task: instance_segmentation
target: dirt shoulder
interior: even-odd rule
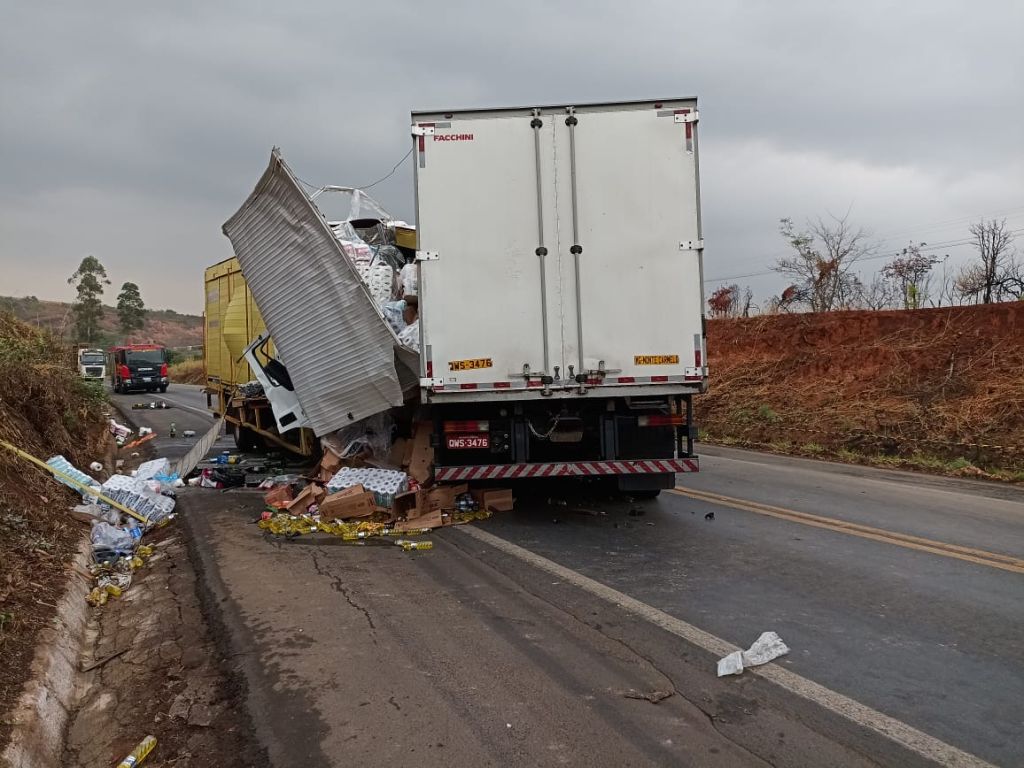
[[[64,764],[100,768],[116,764],[146,735],[156,736],[157,746],[146,762],[146,766],[261,766],[267,763],[255,745],[239,689],[232,681],[228,661],[205,622],[197,587],[197,574],[191,563],[180,520],[146,538],[156,551],[145,567],[137,571],[130,588],[120,598],[94,610],[90,619],[93,652],[83,668],[98,662],[100,666],[84,675],[85,693],[70,724]]]

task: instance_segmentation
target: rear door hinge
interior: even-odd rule
[[[416,136],[421,136],[434,135],[435,131],[435,125],[413,125],[411,128],[411,135]]]
[[[704,249],[704,242],[702,238],[697,240],[693,240],[683,241],[679,243],[679,250],[683,251],[687,251],[691,250],[695,251]]]
[[[419,249],[416,253],[416,261],[419,262],[426,261],[439,260],[440,257],[438,252],[430,251],[419,251]]]
[[[699,120],[699,112],[696,110],[686,112],[675,112],[674,117],[674,123],[697,123]]]

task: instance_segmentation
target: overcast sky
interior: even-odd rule
[[[232,254],[219,227],[240,205],[265,167],[271,146],[278,145],[298,175],[310,182],[363,185],[384,175],[407,152],[410,109],[561,103],[695,95],[700,99],[701,163],[707,278],[742,276],[760,300],[785,286],[781,277],[760,275],[783,250],[777,220],[847,212],[893,252],[910,239],[937,244],[964,240],[968,222],[982,215],[1005,217],[1024,245],[1024,4],[1014,0],[872,2],[580,1],[282,2],[182,0],[161,3],[0,0],[0,294],[70,300],[67,279],[85,254],[103,261],[115,286],[134,280],[151,307],[201,312],[203,267]],[[373,192],[395,214],[412,219],[411,167],[407,164]],[[971,254],[962,246],[949,248],[951,266]]]

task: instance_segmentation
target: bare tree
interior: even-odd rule
[[[877,273],[872,276],[871,282],[866,284],[862,282],[859,297],[859,303],[866,309],[878,311],[892,307],[894,300],[894,292],[892,283],[881,274]]]
[[[742,317],[750,317],[752,309],[756,312],[756,308],[753,304],[753,291],[748,285],[743,292],[742,301],[738,303],[742,305],[742,309],[741,313]]]
[[[772,270],[796,280],[796,293],[815,313],[854,306],[858,296],[861,281],[850,271],[856,261],[873,253],[877,247],[869,242],[867,233],[861,228],[855,228],[848,222],[848,214],[841,217],[832,216],[831,224],[819,218],[814,222],[808,222],[806,231],[798,231],[790,218],[780,219],[780,232],[794,252],[791,256],[779,258]],[[786,303],[783,295],[782,304]]]
[[[957,278],[957,287],[963,296],[985,303],[1002,300],[1009,297],[1020,297],[1024,291],[1020,266],[1017,262],[1013,246],[1014,234],[1007,227],[1005,219],[998,221],[994,219],[987,221],[983,219],[970,226],[969,230],[974,241],[972,244],[978,252],[979,261],[965,266]]]
[[[931,269],[940,261],[937,257],[923,255],[920,249],[927,245],[923,242],[918,244],[911,243],[902,250],[901,254],[884,266],[881,271],[883,276],[893,283],[905,309],[917,309],[927,300],[931,285]]]

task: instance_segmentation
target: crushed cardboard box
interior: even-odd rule
[[[323,487],[312,482],[304,488],[286,507],[287,511],[293,515],[307,514],[311,505],[318,504],[326,496],[326,492]]]
[[[321,518],[326,520],[339,519],[351,519],[372,516],[377,510],[373,494],[366,491],[362,485],[356,485],[324,497],[318,507]]]

